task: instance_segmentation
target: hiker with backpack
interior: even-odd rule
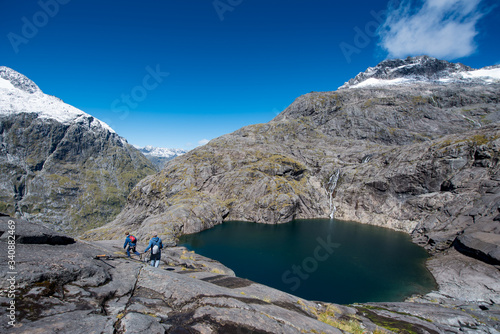
[[[127,247],[126,251],[128,258],[131,258],[130,250],[131,251],[138,256],[139,256],[139,259],[143,259],[142,258],[140,253],[136,251],[136,247],[137,241],[136,237],[132,235],[128,232],[125,232],[126,236],[125,242],[123,247],[124,249]],[[127,246],[128,244],[128,248]]]
[[[151,247],[151,255],[150,259],[151,263],[150,262],[151,266],[158,267],[159,265],[160,260],[161,256],[161,250],[163,246],[161,239],[158,237],[156,232],[153,232],[153,237],[150,241],[148,246],[145,250],[144,253],[146,253]]]

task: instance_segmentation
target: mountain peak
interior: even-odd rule
[[[460,63],[454,63],[423,55],[425,56],[410,57],[403,59],[398,59],[384,60],[374,67],[370,67],[364,72],[359,73],[356,77],[350,80],[338,89],[355,88],[376,87],[394,85],[418,83],[426,83],[443,84],[453,82],[474,82],[485,83],[498,82],[500,79],[500,73],[499,68],[495,66],[477,70]]]
[[[31,80],[22,74],[10,68],[4,66],[0,66],[0,115],[8,115],[22,113],[27,113],[36,114],[38,118],[52,119],[62,123],[69,124],[77,122],[84,123],[88,123],[90,127],[102,128],[112,133],[116,133],[109,125],[74,107],[65,103],[60,99],[50,95],[44,94],[38,86]]]
[[[395,59],[385,60],[379,63],[375,68],[378,75],[382,78],[386,78],[390,79],[395,77],[412,75],[432,78],[447,74],[451,71],[457,72],[458,71],[468,71],[473,69],[471,67],[458,63],[451,63],[445,60],[442,60],[424,55],[423,56],[409,57],[405,59]]]
[[[21,90],[32,94],[36,92],[41,92],[40,88],[31,80],[22,74],[12,69],[5,66],[0,66],[0,78],[1,78],[9,82],[14,87]]]

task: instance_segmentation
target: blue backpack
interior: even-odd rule
[[[152,254],[158,254],[160,249],[159,244],[161,241],[161,240],[159,237],[155,242],[154,246],[152,248]]]

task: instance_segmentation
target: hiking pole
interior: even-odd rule
[[[111,256],[103,255],[98,255],[93,258],[101,261],[114,269],[116,268],[112,265],[104,261],[103,258],[109,259],[110,257]]]

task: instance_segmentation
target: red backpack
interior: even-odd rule
[[[133,235],[129,235],[130,243],[136,243],[137,240]]]

